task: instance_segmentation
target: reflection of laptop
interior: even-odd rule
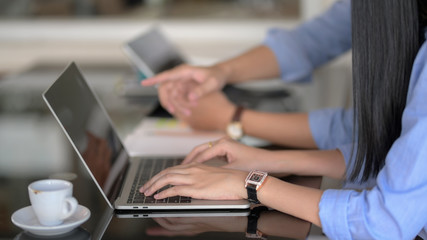
[[[171,165],[179,164],[179,159],[165,158],[130,158],[111,122],[105,110],[75,64],[71,63],[53,84],[43,94],[44,99],[53,114],[61,126],[86,168],[110,206],[117,209],[217,209],[248,208],[249,204],[246,200],[232,201],[213,201],[193,199],[178,196],[163,200],[155,200],[154,198],[145,196],[138,191],[139,187],[149,179],[151,175]],[[144,171],[140,176],[138,171]]]
[[[117,219],[121,219],[138,218],[143,219],[148,222],[141,222],[141,227],[148,226],[156,226],[160,225],[150,218],[181,218],[182,221],[184,217],[190,221],[192,221],[188,218],[209,218],[204,221],[208,222],[211,221],[214,223],[220,221],[224,221],[224,218],[229,217],[244,217],[243,221],[245,221],[247,217],[250,213],[250,209],[226,209],[204,210],[157,210],[153,211],[147,210],[142,211],[136,210],[117,210],[115,211],[108,207],[102,213],[100,217],[96,219],[96,226],[92,234],[91,239],[103,239],[105,233],[111,222],[117,221]],[[144,239],[144,231],[140,231],[141,234],[140,239]],[[113,223],[114,225],[117,223]]]
[[[235,217],[240,216],[244,217],[249,215],[251,209],[215,209],[211,210],[178,210],[170,211],[172,210],[152,211],[135,211],[129,210],[119,211],[115,211],[115,216],[118,218],[157,218],[161,217],[174,218],[178,217],[180,218],[203,217]]]

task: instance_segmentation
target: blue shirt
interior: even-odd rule
[[[414,63],[411,75],[407,98],[407,103],[402,116],[402,131],[400,137],[395,141],[387,155],[385,165],[376,177],[363,184],[346,182],[342,190],[325,190],[319,204],[319,214],[324,232],[330,239],[412,239],[418,234],[427,240],[427,60],[427,46],[425,42],[420,49]],[[292,30],[274,29],[270,30],[264,44],[272,49],[277,58],[281,71],[281,76],[284,81],[310,81],[312,70],[351,48],[351,27],[350,0],[344,0],[336,3],[324,14]],[[342,153],[350,172],[353,164],[349,161],[352,147],[353,111],[342,109],[326,109],[309,112],[309,119],[311,131],[317,145],[321,149],[339,149]]]

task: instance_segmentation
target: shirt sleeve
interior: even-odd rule
[[[423,234],[427,228],[427,159],[427,109],[425,105],[427,93],[427,69],[425,61],[427,54],[426,44],[420,51],[414,64],[408,91],[407,103],[402,116],[402,131],[400,137],[395,141],[387,155],[385,165],[379,173],[376,179],[376,184],[373,188],[361,191],[349,190],[326,190],[323,194],[319,204],[319,214],[324,232],[330,239],[412,239],[418,234]]]
[[[323,109],[321,110],[316,110],[309,113],[309,120],[310,130],[315,141],[315,142],[319,149],[334,149],[340,146],[349,144],[353,142],[353,109],[344,110],[346,109]]]
[[[270,48],[274,53],[278,61],[281,72],[281,77],[285,82],[298,81],[307,81],[311,80],[311,74],[314,69],[346,51],[351,48],[351,4],[350,0],[338,1],[327,11],[322,15],[312,20],[307,22],[292,30],[280,29],[276,28],[269,30],[264,45]]]

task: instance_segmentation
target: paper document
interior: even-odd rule
[[[201,131],[194,130],[181,121],[175,119],[165,118],[144,118],[132,133],[127,136],[125,140],[125,145],[131,156],[160,156],[178,155],[185,156],[196,146],[207,142],[216,140],[225,136],[225,134],[221,132]]]

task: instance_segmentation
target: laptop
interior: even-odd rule
[[[137,190],[155,174],[163,169],[180,163],[182,156],[151,157],[147,156],[135,158],[130,156],[119,137],[106,111],[75,63],[71,63],[58,78],[43,94],[43,98],[52,113],[62,128],[92,179],[111,208],[123,210],[145,209],[149,210],[184,209],[242,209],[249,208],[249,202],[245,200],[217,201],[193,199],[183,196],[177,196],[166,199],[156,200],[151,196],[145,196]]]

